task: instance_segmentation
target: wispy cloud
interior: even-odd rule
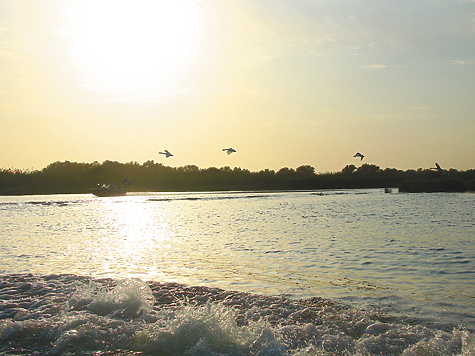
[[[451,60],[447,62],[453,65],[474,65],[475,63],[475,61],[459,60]]]
[[[386,68],[389,66],[382,64],[372,64],[363,66],[364,68],[368,68],[372,69],[370,68],[379,69]]]
[[[403,2],[381,1],[377,3],[368,0],[314,1],[296,1],[281,2],[277,7],[274,1],[261,1],[254,5],[248,4],[244,11],[252,12],[254,18],[260,20],[260,30],[265,30],[267,40],[274,44],[274,51],[283,53],[296,50],[314,52],[331,49],[336,52],[342,49],[389,48],[408,48],[416,51],[428,50],[442,46],[444,41],[463,33],[474,34],[474,1],[464,3],[449,1],[423,1]],[[469,42],[470,38],[463,39],[459,41]]]

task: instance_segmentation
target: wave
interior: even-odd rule
[[[145,200],[147,201],[183,201],[212,201],[223,200],[246,199],[262,199],[269,198],[275,196],[275,194],[256,195],[250,194],[243,194],[242,192],[238,192],[233,194],[229,195],[221,193],[217,194],[210,193],[197,195],[190,194],[184,195],[162,196],[156,197],[152,197]]]
[[[234,355],[433,355],[467,355],[475,353],[475,335],[468,330],[445,323],[425,323],[419,320],[394,317],[370,309],[358,310],[336,302],[315,297],[297,300],[282,296],[269,296],[175,283],[145,282],[139,279],[95,279],[91,277],[71,275],[57,275],[39,276],[15,274],[0,276],[0,353],[20,355],[44,354],[53,355]]]

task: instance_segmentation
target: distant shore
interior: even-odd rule
[[[193,165],[174,168],[150,161],[140,164],[136,162],[121,163],[114,161],[83,163],[65,161],[52,163],[41,170],[22,170],[7,168],[0,169],[0,195],[24,195],[73,194],[89,193],[89,189],[112,181],[117,186],[125,179],[132,184],[126,188],[131,192],[163,191],[168,192],[203,191],[297,190],[342,189],[399,188],[399,192],[454,192],[475,191],[475,170],[461,171],[450,169],[442,173],[428,169],[408,170],[404,171],[393,168],[382,169],[376,165],[364,164],[359,167],[348,165],[339,172],[328,173],[315,173],[315,168],[308,165],[300,166],[296,169],[284,167],[277,171],[267,169],[256,172],[252,172],[246,169],[225,167],[218,168],[214,167],[201,169]]]

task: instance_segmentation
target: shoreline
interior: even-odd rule
[[[393,168],[381,169],[378,165],[364,163],[360,166],[348,165],[339,172],[316,173],[314,167],[303,165],[295,169],[284,167],[277,171],[266,169],[256,172],[237,167],[231,168],[227,166],[219,168],[213,167],[202,169],[196,166],[170,167],[152,161],[144,163],[143,165],[108,161],[91,163],[81,163],[65,161],[52,163],[41,170],[25,171],[14,169],[0,169],[0,195],[63,194],[77,194],[86,193],[91,188],[109,182],[114,182],[119,186],[124,181],[128,191],[133,192],[159,191],[178,192],[209,191],[295,190],[342,189],[395,188],[411,191],[458,191],[475,190],[475,170],[459,171],[455,169],[436,171],[429,168],[415,170],[411,169],[404,171]]]
[[[388,187],[366,187],[362,188],[326,188],[304,189],[260,189],[238,190],[190,190],[162,191],[128,191],[124,196],[152,195],[161,194],[217,194],[224,193],[228,194],[251,193],[267,193],[306,192],[323,193],[327,191],[345,191],[368,190],[381,190],[387,194],[393,194],[404,193],[408,194],[419,193],[464,193],[471,194],[475,193],[475,190],[467,189],[462,191],[448,190],[425,190],[421,188],[416,190],[409,191],[401,190],[401,188],[395,187],[389,187],[392,191],[386,192],[385,191]],[[37,193],[11,194],[4,194],[0,193],[0,197],[16,197],[39,196],[70,195],[84,195],[93,196],[93,194],[88,191],[84,191],[80,192],[61,192],[47,193],[49,192]]]

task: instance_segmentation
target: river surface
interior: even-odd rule
[[[465,340],[465,350],[461,345],[456,354],[471,354],[475,322],[475,194],[462,193],[407,194],[372,189],[284,192],[132,193],[124,197],[98,198],[91,195],[68,195],[0,197],[0,274],[4,279],[5,295],[26,296],[20,286],[29,285],[28,289],[54,282],[57,298],[67,302],[69,312],[74,299],[68,294],[71,278],[77,295],[78,283],[90,285],[107,280],[108,291],[128,281],[140,290],[151,288],[145,299],[158,298],[157,285],[170,289],[173,285],[182,292],[191,287],[209,291],[208,295],[227,293],[245,293],[249,296],[261,295],[263,304],[275,305],[268,298],[304,303],[321,298],[358,313],[379,313],[396,318],[406,329],[414,324],[421,328],[438,325],[437,332],[448,332],[447,339]],[[262,326],[259,346],[240,349],[243,354],[265,354],[272,343],[281,354],[305,352],[309,354],[364,354],[358,342],[364,342],[366,355],[377,351],[389,354],[411,354],[411,348],[423,347],[418,340],[395,349],[373,340],[378,347],[368,348],[368,335],[380,338],[391,330],[401,332],[401,326],[379,330],[376,334],[347,335],[352,341],[325,341],[329,333],[307,338],[306,342],[289,345],[282,337],[282,324],[288,316],[282,318],[280,328]],[[371,314],[352,316],[352,324],[368,320],[363,329],[374,327],[375,321]],[[4,334],[0,323],[0,337],[18,352],[13,334]],[[207,354],[219,354],[206,343],[200,350]],[[261,307],[255,316],[249,318],[267,322]],[[146,349],[128,348],[159,355],[162,349]],[[141,312],[158,313],[153,302]],[[15,323],[14,314],[4,314],[0,319]],[[91,287],[89,303],[101,293]],[[8,307],[0,305],[0,310],[22,309],[14,303]],[[447,331],[447,324],[466,333],[462,338],[457,331]],[[336,335],[345,334],[342,320]],[[424,340],[431,338],[420,331],[415,331]],[[55,347],[59,345],[58,337],[49,343]],[[150,283],[143,288],[136,285],[140,281]],[[55,354],[61,354],[69,350],[62,347]],[[307,325],[321,325],[310,319]],[[341,318],[344,313],[339,308],[336,312]],[[187,352],[194,354],[193,348],[186,348]],[[192,293],[191,300],[200,293]],[[389,322],[379,318],[378,323]]]

